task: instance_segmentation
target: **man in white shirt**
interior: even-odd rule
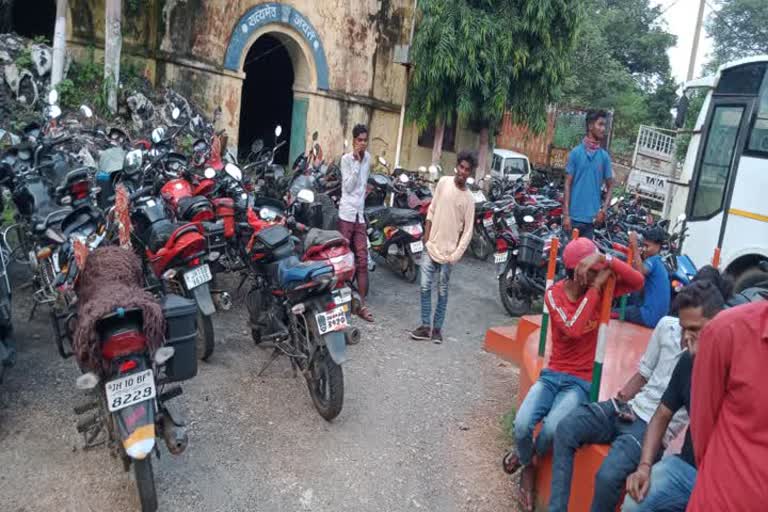
[[[368,130],[365,125],[357,124],[353,129],[353,152],[344,155],[341,160],[342,193],[339,205],[339,215],[338,230],[349,242],[355,255],[357,283],[361,304],[357,314],[367,322],[373,322],[373,316],[365,303],[368,289],[368,245],[367,228],[364,214],[365,198],[365,193],[371,165],[371,155],[366,151],[368,144]]]

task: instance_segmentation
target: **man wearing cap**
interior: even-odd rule
[[[659,320],[669,312],[671,298],[669,276],[663,261],[659,254],[667,235],[662,227],[653,227],[645,232],[643,245],[640,251],[635,251],[633,267],[644,275],[645,283],[642,292],[635,297],[635,302],[627,306],[625,316],[627,321],[651,328],[655,328]]]
[[[588,400],[598,333],[602,287],[612,274],[617,278],[615,297],[641,289],[644,276],[623,262],[600,253],[592,240],[578,237],[567,245],[563,253],[563,260],[566,270],[566,278],[554,284],[545,294],[545,300],[552,322],[552,348],[548,367],[543,369],[536,383],[532,386],[520,407],[515,419],[516,452],[510,452],[504,459],[504,470],[512,473],[522,466],[520,500],[524,510],[532,510],[535,472],[535,456],[542,457],[549,450],[557,423],[581,404]],[[535,442],[532,435],[539,421],[543,421],[542,428]]]

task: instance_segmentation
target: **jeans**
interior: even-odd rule
[[[555,432],[551,497],[548,511],[567,511],[570,495],[574,457],[577,449],[586,444],[612,444],[595,478],[594,493],[591,509],[594,512],[614,511],[619,501],[627,477],[636,470],[640,460],[643,438],[647,426],[646,422],[638,418],[631,422],[620,420],[611,401],[585,404],[561,421]]]
[[[584,238],[593,239],[594,235],[594,224],[590,223],[584,223],[580,222],[572,221],[572,229],[579,229],[579,236]]]
[[[421,295],[421,322],[423,326],[428,326],[432,325],[433,329],[442,329],[446,314],[448,299],[448,288],[452,266],[449,264],[443,264],[435,263],[425,250],[421,258],[421,281],[420,285]],[[432,312],[431,304],[433,284],[437,276],[437,290],[438,300],[434,315],[434,323],[431,318]]]
[[[368,242],[368,238],[366,230],[366,224],[363,222],[350,222],[339,219],[338,224],[338,230],[344,238],[348,240],[351,248],[355,256],[356,273],[358,292],[363,300],[367,296],[368,288],[368,250],[367,246]]]
[[[554,433],[558,423],[581,404],[588,400],[590,383],[582,379],[565,373],[554,371],[544,368],[538,379],[528,392],[516,415],[514,426],[518,457],[523,465],[527,465],[531,463],[534,453],[540,456],[546,455],[551,445]],[[533,434],[535,427],[543,419],[542,428],[534,443]]]
[[[622,512],[684,512],[687,505],[696,480],[697,470],[678,456],[667,456],[652,467],[649,490],[645,498],[638,504],[628,494],[622,508]]]

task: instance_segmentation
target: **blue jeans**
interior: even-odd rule
[[[540,376],[528,392],[516,415],[514,426],[518,457],[523,465],[527,465],[531,463],[534,453],[540,456],[546,455],[550,447],[555,430],[559,422],[581,404],[588,400],[590,383],[582,379],[565,373],[553,371],[545,368],[541,372]],[[543,419],[542,428],[534,443],[533,434],[535,427]]]
[[[621,512],[684,512],[686,508],[696,480],[697,470],[678,456],[667,456],[652,467],[649,492],[639,504],[627,494]]]
[[[579,229],[579,236],[584,238],[593,239],[594,235],[594,223],[587,223],[572,221],[572,229]],[[570,236],[570,232],[568,235]]]
[[[597,512],[614,511],[619,501],[627,477],[636,470],[640,460],[643,438],[647,426],[646,422],[638,418],[631,422],[621,420],[616,413],[613,404],[609,401],[585,404],[561,421],[555,432],[552,483],[549,511],[567,511],[570,495],[574,458],[576,450],[586,444],[612,444],[609,452],[605,458],[595,478],[594,492],[591,510]]]
[[[430,257],[428,252],[424,251],[421,260],[421,281],[420,285],[421,293],[421,322],[423,326],[428,326],[432,325],[433,329],[442,329],[446,314],[448,299],[448,288],[452,265],[435,263]],[[432,312],[431,304],[433,283],[437,280],[437,290],[438,300],[434,315],[434,323],[431,318]]]

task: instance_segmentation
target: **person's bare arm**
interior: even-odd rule
[[[625,384],[623,388],[617,393],[617,397],[622,401],[626,402],[632,399],[643,387],[647,383],[647,379],[639,372],[636,372]]]
[[[424,240],[425,241],[429,241],[430,231],[431,233],[432,221],[428,219],[425,221]]]
[[[565,180],[564,193],[563,216],[563,227],[566,232],[570,232],[572,224],[570,217],[570,210],[571,190],[573,181],[573,177],[571,174],[567,174]]]
[[[613,182],[612,178],[605,179],[606,193],[603,206],[604,213],[610,207],[610,203],[612,198]]]
[[[674,414],[670,409],[663,404],[659,404],[656,411],[653,416],[646,429],[642,449],[640,461],[635,472],[628,477],[626,485],[627,492],[635,501],[640,502],[646,497],[651,484],[650,477],[651,469],[655,459],[661,448],[664,435],[669,424]]]

